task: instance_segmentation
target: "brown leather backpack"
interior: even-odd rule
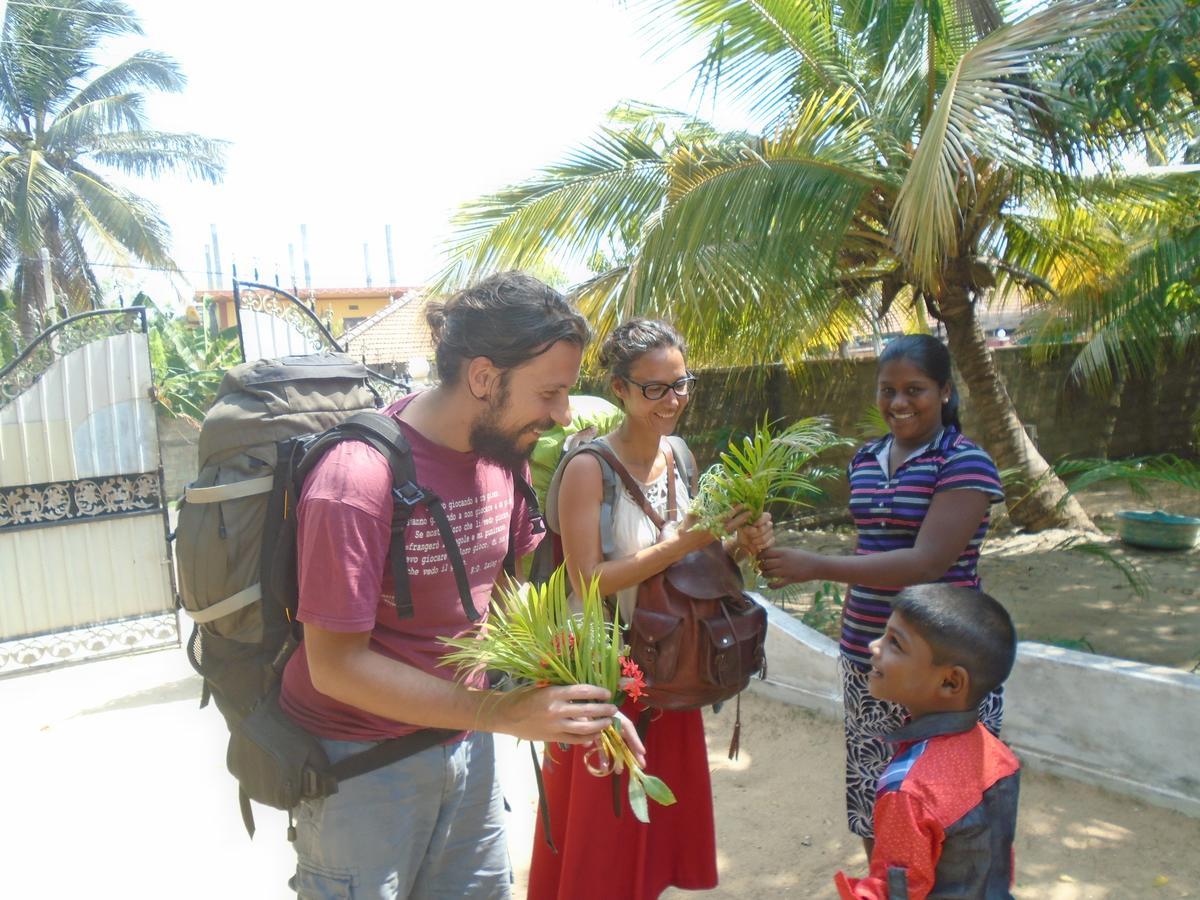
[[[745,594],[740,571],[718,540],[686,556],[639,585],[634,613],[626,628],[632,657],[645,674],[648,689],[646,701],[650,707],[673,710],[700,708],[729,699],[747,687],[751,677],[765,668],[766,611]],[[652,508],[641,487],[610,448],[599,440],[579,449],[596,454],[610,467],[655,526],[661,530],[667,522]],[[670,447],[666,445],[668,481],[668,518],[675,521],[675,466]]]

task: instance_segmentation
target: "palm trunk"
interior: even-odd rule
[[[18,265],[15,295],[17,320],[22,348],[29,346],[45,327],[46,320],[42,270],[40,260],[23,258]]]
[[[1006,498],[1009,513],[1014,522],[1032,532],[1055,527],[1090,530],[1096,528],[1082,507],[1046,462],[1027,435],[1013,405],[964,289],[957,291],[951,286],[947,293],[953,295],[940,298],[953,359],[970,394],[970,402],[981,432],[978,436],[1000,469],[1017,469],[1024,485]]]

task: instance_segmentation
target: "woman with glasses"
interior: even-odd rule
[[[639,823],[627,806],[623,784],[617,793],[622,813],[615,813],[613,779],[593,775],[588,769],[586,748],[547,747],[543,769],[545,794],[556,852],[548,846],[540,819],[535,837],[528,895],[533,900],[586,900],[590,898],[652,900],[670,886],[699,891],[717,886],[717,875],[712,796],[701,710],[657,711],[646,717],[639,702],[628,699],[622,712],[645,728],[646,770],[666,781],[678,800],[673,806],[651,805],[650,824]],[[617,327],[602,347],[600,361],[610,377],[611,390],[626,415],[616,430],[600,438],[643,489],[646,498],[664,520],[670,507],[685,511],[695,486],[679,474],[696,467],[674,465],[672,444],[691,455],[682,441],[668,442],[690,400],[695,378],[687,369],[683,341],[670,324],[636,318]],[[623,623],[631,620],[638,584],[717,538],[710,532],[692,531],[690,515],[660,531],[626,489],[619,486],[610,506],[604,506],[602,465],[593,454],[581,453],[568,458],[560,477],[558,503],[562,544],[570,580],[578,593],[582,584],[598,577],[601,595],[617,598]],[[751,524],[741,512],[726,520],[726,548],[736,556],[756,554],[774,542],[769,516]],[[611,552],[603,553],[601,534],[611,534]],[[674,504],[667,503],[673,485]]]

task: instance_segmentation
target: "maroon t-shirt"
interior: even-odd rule
[[[396,616],[389,548],[393,507],[391,471],[385,458],[366,443],[348,440],[333,447],[315,467],[304,485],[298,510],[299,621],[337,632],[371,632],[371,647],[375,651],[442,678],[453,679],[456,673],[438,661],[447,650],[440,638],[463,635],[469,628],[441,534],[424,506],[416,507],[406,529],[406,554],[415,616],[403,621]],[[515,499],[512,472],[498,464],[433,443],[401,421],[402,430],[412,446],[417,482],[441,497],[465,564],[476,610],[486,617],[493,584],[500,575],[511,535],[518,558],[534,549],[541,537],[532,533],[523,496]],[[317,692],[312,684],[303,647],[290,658],[282,679],[281,707],[301,726],[319,736],[341,740],[374,741],[405,735],[420,727],[373,715]],[[394,416],[413,398],[410,394],[384,411]]]

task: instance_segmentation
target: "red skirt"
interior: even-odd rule
[[[530,900],[654,900],[669,887],[703,891],[717,886],[716,848],[711,784],[701,710],[656,713],[646,733],[646,771],[666,781],[678,800],[668,808],[649,801],[649,825],[636,820],[627,802],[627,772],[620,776],[621,815],[614,814],[612,778],[591,775],[583,761],[584,747],[548,745],[543,763],[545,793],[556,854],[547,846],[540,814],[536,828],[527,895]],[[639,711],[628,701],[622,711],[635,723]]]

